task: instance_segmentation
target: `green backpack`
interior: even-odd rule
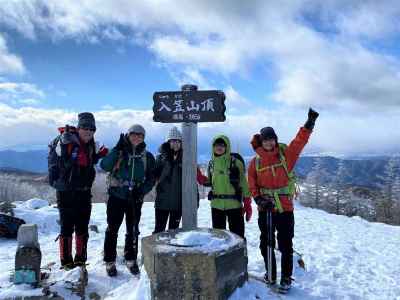
[[[256,169],[257,173],[262,172],[267,169],[271,169],[273,176],[275,176],[275,168],[283,167],[288,177],[288,186],[277,189],[272,189],[262,188],[261,191],[264,194],[269,195],[275,198],[277,208],[281,213],[283,210],[280,204],[279,195],[288,195],[292,199],[296,198],[299,192],[299,188],[297,182],[297,176],[293,170],[289,172],[286,159],[284,153],[284,152],[288,145],[279,142],[279,151],[280,163],[261,168],[261,158],[257,153],[255,160]]]

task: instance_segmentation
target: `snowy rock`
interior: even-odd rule
[[[186,231],[178,230],[165,232],[142,239],[142,254],[144,265],[151,282],[151,299],[227,299],[233,291],[247,280],[247,253],[245,240],[227,231],[207,229],[197,229],[192,231]]]
[[[49,206],[49,202],[46,200],[35,198],[28,200],[25,203],[25,207],[31,209],[39,209],[44,207]]]

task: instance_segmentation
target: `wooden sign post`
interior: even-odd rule
[[[225,115],[225,94],[221,91],[216,90],[208,91],[198,91],[196,85],[183,85],[182,91],[162,92],[158,92],[154,93],[153,98],[154,104],[153,109],[154,115],[153,120],[157,122],[168,123],[182,123],[183,147],[182,172],[182,226],[184,230],[191,230],[197,228],[197,183],[196,179],[197,163],[197,122],[224,122],[226,118]]]

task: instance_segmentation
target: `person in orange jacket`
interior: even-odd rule
[[[277,232],[277,238],[280,251],[282,255],[281,260],[281,279],[280,284],[282,289],[288,290],[291,286],[291,279],[293,267],[293,245],[292,241],[294,234],[293,194],[290,187],[289,177],[295,166],[300,154],[307,143],[314,127],[315,122],[319,115],[316,111],[309,109],[308,118],[304,126],[299,131],[294,140],[287,146],[283,144],[279,144],[277,135],[272,127],[266,127],[261,129],[260,134],[255,134],[252,139],[251,144],[257,156],[251,160],[248,171],[248,178],[250,191],[258,207],[259,214],[258,223],[261,232],[260,239],[260,249],[264,259],[266,270],[265,279],[267,283],[272,285],[276,283],[276,261],[274,251],[272,251],[272,282],[269,282],[268,276],[267,253],[268,243],[267,234],[268,230],[267,221],[267,209],[273,207],[272,216],[272,229],[273,235],[271,239],[273,250],[275,247],[275,229]]]

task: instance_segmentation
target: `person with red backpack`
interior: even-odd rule
[[[78,127],[65,126],[59,129],[60,134],[49,146],[48,166],[49,168],[49,184],[56,189],[56,195],[60,218],[60,226],[59,245],[61,268],[68,270],[77,266],[84,266],[86,262],[87,258],[88,227],[91,213],[91,190],[95,177],[95,166],[100,158],[104,157],[108,151],[103,145],[99,150],[94,140],[94,134],[96,130],[95,121],[93,114],[88,112],[78,114]],[[75,241],[76,249],[74,258],[72,258],[72,236],[75,232]]]
[[[231,153],[230,139],[225,135],[221,135],[214,138],[212,145],[212,158],[209,163],[208,170],[208,181],[203,185],[212,187],[208,197],[211,202],[212,218],[212,224],[214,229],[226,229],[226,222],[228,221],[230,231],[238,235],[243,238],[245,238],[244,214],[248,223],[250,221],[252,213],[250,193],[245,173],[245,166],[243,158],[237,153]],[[198,181],[202,182],[201,175],[198,170]]]
[[[264,259],[266,269],[265,280],[268,284],[273,285],[276,283],[276,262],[274,250],[275,246],[275,229],[277,232],[277,238],[281,255],[281,273],[280,290],[284,292],[288,291],[291,287],[293,263],[293,245],[292,240],[294,236],[294,225],[293,202],[295,190],[293,183],[293,170],[301,152],[307,143],[314,127],[315,122],[319,114],[310,108],[308,115],[308,119],[295,138],[288,146],[278,143],[278,138],[273,128],[269,127],[262,128],[259,134],[254,135],[251,144],[257,156],[251,160],[248,171],[248,177],[250,190],[255,201],[258,207],[259,214],[258,223],[261,233],[260,238],[260,249]],[[269,213],[270,212],[271,220],[269,220]]]

